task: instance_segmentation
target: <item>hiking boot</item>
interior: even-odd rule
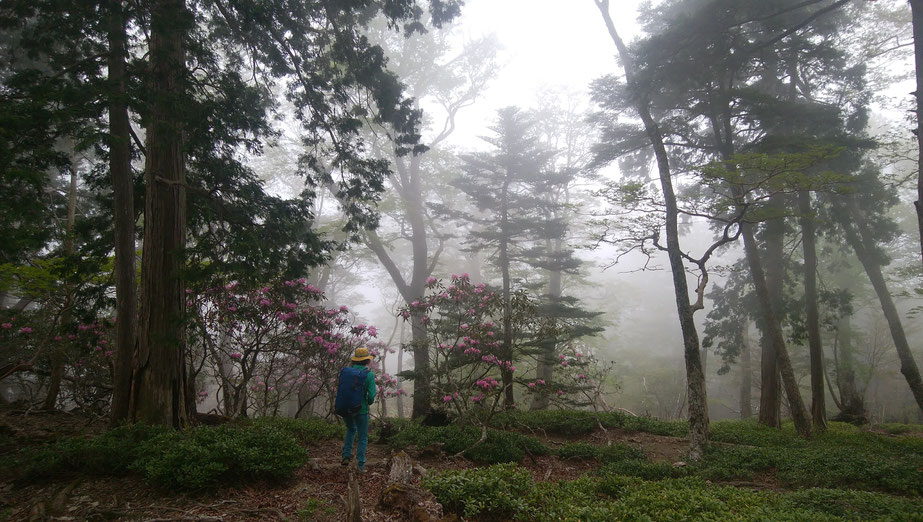
[[[341,466],[345,467],[349,465],[351,461],[351,458],[342,458],[341,462]]]

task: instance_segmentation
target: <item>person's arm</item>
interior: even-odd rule
[[[367,402],[369,405],[373,404],[376,396],[377,391],[375,381],[375,375],[370,371],[366,379],[366,392]]]

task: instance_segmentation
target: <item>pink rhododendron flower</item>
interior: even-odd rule
[[[23,327],[20,329],[20,333],[27,334],[32,333],[32,328],[28,327]]]
[[[530,382],[529,384],[528,382],[528,387],[530,388],[534,388],[536,384],[535,382]]]
[[[372,326],[368,327],[368,335],[372,337],[377,337],[377,331],[376,327]]]
[[[443,401],[445,402],[449,402],[452,400],[452,396],[450,395],[446,395],[443,397]]]
[[[558,396],[560,396],[564,394],[563,390],[559,389],[560,390],[556,390],[558,391],[556,392]]]
[[[243,355],[240,353],[233,353],[229,356],[233,359],[237,360],[241,359]]]
[[[426,283],[428,285],[432,285],[436,282],[436,278],[432,276],[431,276],[427,278]]]
[[[10,323],[3,323],[0,327],[1,327],[4,329],[8,329],[12,328],[12,324]]]

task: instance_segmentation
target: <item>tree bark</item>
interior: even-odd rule
[[[678,208],[672,182],[670,165],[661,130],[651,114],[649,101],[636,83],[634,63],[628,50],[618,33],[610,16],[608,0],[594,0],[601,13],[610,35],[617,49],[625,71],[628,88],[634,91],[635,99],[634,107],[642,120],[648,138],[654,150],[666,209],[665,222],[668,255],[674,286],[677,310],[684,342],[684,354],[686,371],[690,429],[690,460],[698,460],[704,455],[709,440],[709,421],[704,374],[700,358],[700,344],[693,317],[694,311],[690,303],[686,273],[680,249],[678,229]]]
[[[810,418],[803,402],[794,374],[785,344],[784,336],[770,295],[751,223],[744,222],[741,226],[744,239],[745,250],[754,286],[756,290],[761,315],[764,320],[766,332],[773,343],[783,384],[785,390],[795,427],[800,435],[807,438],[811,436],[811,429]]]
[[[112,402],[110,412],[110,425],[114,426],[128,420],[131,395],[132,369],[136,344],[137,306],[134,196],[130,152],[130,128],[126,95],[126,35],[125,20],[121,0],[109,0],[109,7],[109,105],[109,160],[113,194],[113,214],[115,243],[114,272],[116,296],[116,318],[115,353]]]
[[[743,344],[741,351],[740,368],[741,372],[740,403],[740,418],[744,420],[752,418],[752,409],[751,405],[752,399],[752,364],[748,333],[748,325],[745,323],[741,325]]]
[[[806,191],[799,191],[798,197],[804,259],[804,284],[807,330],[809,342],[811,386],[812,402],[811,406],[812,422],[815,430],[819,432],[825,431],[827,427],[826,414],[822,341],[820,333],[817,287],[817,257],[815,241],[815,227],[810,193]]]
[[[70,180],[68,192],[68,201],[64,247],[67,256],[73,256],[75,252],[75,230],[78,176],[78,161],[73,141],[70,141]],[[46,410],[55,410],[64,372],[65,359],[62,346],[55,346],[52,351],[51,358],[51,369],[48,387],[42,408]],[[62,322],[66,327],[70,327],[74,297],[74,289],[71,280],[66,280],[64,285],[65,293],[63,306],[61,314]]]
[[[557,346],[553,341],[546,341],[548,345],[543,345],[540,353],[536,370],[536,378],[540,379],[549,384],[549,386],[542,386],[540,390],[535,395],[531,407],[532,410],[540,410],[547,409],[549,405],[549,393],[551,389],[550,385],[554,380],[555,358]],[[562,275],[560,270],[554,269],[549,271],[549,281],[548,292],[549,300],[553,303],[560,299],[562,292]],[[551,251],[560,251],[560,241],[556,240]]]
[[[415,419],[424,417],[430,413],[432,401],[432,395],[430,383],[431,375],[427,334],[422,319],[423,311],[413,310],[411,314],[411,339],[414,362],[414,372],[416,376],[414,380],[414,389],[411,414],[411,418]]]
[[[917,127],[914,132],[918,143],[918,172],[917,199],[914,203],[918,221],[918,228],[920,236],[921,260],[923,260],[923,143],[921,133],[921,125],[923,125],[923,79],[923,0],[910,0],[915,57],[915,70],[916,88],[914,92],[916,100],[915,112],[916,112]]]
[[[142,265],[141,308],[139,331],[138,364],[134,374],[131,417],[135,421],[178,427],[187,426],[188,420],[185,406],[184,313],[185,299],[183,279],[186,209],[182,114],[185,91],[183,86],[185,69],[184,37],[188,14],[183,0],[155,0],[152,5],[150,56],[152,83],[152,111],[150,119],[145,174],[146,190]]]
[[[837,324],[837,343],[839,350],[834,353],[837,364],[836,373],[836,381],[841,400],[841,413],[837,416],[836,420],[858,423],[867,423],[867,414],[863,398],[858,390],[853,362],[852,335],[850,316],[845,316]]]
[[[766,319],[763,315],[763,320],[759,323],[761,327],[761,355],[760,368],[761,378],[759,423],[764,425],[778,428],[781,427],[781,382],[779,370],[777,347],[767,326],[762,326]],[[775,219],[766,223],[765,237],[767,266],[765,282],[768,288],[771,302],[777,306],[781,306],[781,299],[783,283],[783,255],[784,223],[782,219]],[[780,195],[772,195],[770,201],[770,205],[777,208],[782,206]]]
[[[404,347],[405,329],[405,324],[402,322],[399,327],[400,329],[399,346],[397,356],[398,357],[397,364],[397,374],[400,375],[403,370]],[[403,395],[399,392],[396,397],[398,418],[405,418]]]
[[[919,408],[923,411],[923,380],[912,354],[901,320],[900,315],[892,299],[882,272],[880,263],[874,258],[873,251],[875,247],[874,239],[859,208],[854,199],[850,197],[845,202],[848,213],[848,222],[841,223],[846,234],[847,241],[852,247],[866,272],[879,300],[884,315],[888,323],[890,332],[901,364],[901,372],[906,379]]]
[[[503,334],[501,359],[511,362],[513,358],[513,348],[511,298],[511,288],[510,263],[508,249],[509,228],[507,202],[510,179],[514,173],[506,172],[507,178],[502,187],[500,199],[501,203],[500,214],[500,237],[498,261],[502,277],[503,323]],[[504,408],[511,409],[515,407],[512,372],[505,368],[501,368],[501,381],[504,388]]]

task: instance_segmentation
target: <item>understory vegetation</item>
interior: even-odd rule
[[[401,419],[376,424],[369,440],[386,443],[392,448],[434,449],[430,459],[459,455],[479,467],[459,466],[431,474],[421,482],[449,512],[474,519],[553,520],[687,519],[804,520],[868,519],[923,520],[923,442],[918,425],[890,425],[868,429],[834,422],[826,433],[808,441],[799,437],[790,423],[777,430],[753,422],[727,421],[713,423],[713,443],[702,461],[685,463],[652,459],[635,436],[653,436],[679,444],[684,424],[615,413],[595,415],[581,411],[547,411],[539,412],[505,412],[496,416],[483,441],[481,427],[465,423],[434,427]],[[343,426],[323,421],[267,417],[214,427],[200,426],[183,432],[142,425],[123,426],[92,438],[69,437],[12,452],[12,441],[3,441],[7,453],[0,463],[20,485],[83,476],[119,476],[136,473],[158,489],[170,491],[205,491],[242,485],[246,481],[259,480],[272,487],[284,487],[297,469],[306,463],[313,445],[327,439],[340,439]],[[587,473],[570,480],[542,480],[530,466],[540,457],[589,464]]]

